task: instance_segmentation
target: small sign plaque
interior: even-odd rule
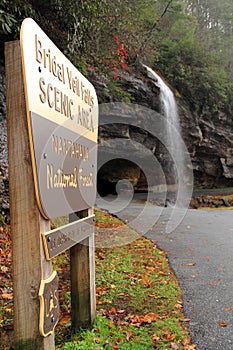
[[[98,117],[98,102],[94,87],[73,65],[60,51],[32,19],[28,18],[23,21],[21,32],[20,41],[28,122],[28,126],[37,203],[42,214],[46,218],[52,218],[83,210],[92,207],[95,201],[96,193],[97,149]]]
[[[94,219],[94,215],[89,216],[76,221],[54,230],[52,230],[42,234],[46,258],[47,260],[51,259],[80,242],[92,234],[94,230],[93,225]]]
[[[58,289],[58,277],[56,271],[54,271],[51,276],[47,279],[41,281],[39,293],[40,303],[40,331],[41,335],[45,337],[52,333],[59,319],[60,309],[59,310]]]

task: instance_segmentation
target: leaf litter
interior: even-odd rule
[[[188,321],[182,314],[183,309],[180,290],[173,272],[169,268],[165,252],[160,251],[153,243],[144,238],[140,238],[129,244],[120,247],[100,249],[96,249],[96,288],[97,310],[97,322],[103,323],[102,318],[106,320],[110,340],[104,339],[98,326],[92,330],[93,336],[92,341],[97,347],[89,347],[95,349],[125,349],[126,344],[140,344],[144,346],[150,342],[149,348],[162,349],[177,349],[191,350],[196,348],[196,344],[191,344],[189,332],[187,325]],[[0,252],[1,262],[0,271],[1,283],[0,287],[1,305],[1,343],[5,345],[1,349],[9,350],[12,344],[13,318],[12,255],[12,247],[10,231],[10,227],[0,227]],[[65,252],[57,257],[54,262],[54,269],[58,270],[59,280],[59,294],[61,314],[59,322],[56,328],[56,347],[65,349],[71,338],[71,315],[69,269],[69,253]],[[96,222],[96,239],[100,234],[105,224],[107,228],[116,227],[129,234],[124,224],[110,215],[98,211],[97,215],[101,220]],[[82,334],[81,338],[76,334],[75,342],[81,346],[86,336]]]

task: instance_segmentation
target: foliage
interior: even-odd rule
[[[131,94],[126,91],[123,90],[120,84],[116,81],[111,81],[108,86],[110,91],[110,93],[113,98],[113,102],[123,102],[128,103],[133,102],[133,98],[132,98]],[[105,101],[108,102],[110,101]]]
[[[181,94],[189,103],[192,111],[196,112],[199,116],[208,113],[212,114],[224,109],[232,93],[229,88],[230,84],[230,76],[227,68],[232,57],[223,50],[223,43],[227,40],[225,30],[223,36],[222,22],[219,18],[226,19],[227,15],[225,11],[227,10],[222,3],[216,7],[212,6],[211,1],[191,1],[181,0],[179,1],[174,1],[170,11],[160,24],[162,33],[160,36],[158,47],[158,53],[155,57],[154,68],[159,69],[166,78]],[[225,65],[222,63],[226,61]]]
[[[37,17],[36,13],[31,4],[29,4],[27,0],[14,0],[10,1],[6,0],[2,0],[0,4],[0,35],[2,36],[3,34],[7,35],[11,34],[12,38],[17,38],[22,20],[26,17],[30,17],[37,18]]]
[[[35,19],[55,43],[86,76],[90,67],[94,67],[97,71],[102,71],[114,80],[119,76],[118,71],[129,68],[140,61],[160,71],[175,89],[188,101],[191,108],[198,116],[207,113],[215,113],[224,110],[232,115],[233,99],[232,81],[233,77],[233,48],[232,44],[233,28],[233,5],[232,0],[167,0],[150,0],[146,1],[118,0],[109,1],[103,0],[48,0],[2,0],[0,6],[0,36],[2,41],[18,38],[19,30],[22,20],[29,16]]]

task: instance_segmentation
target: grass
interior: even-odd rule
[[[72,336],[71,341],[61,345],[63,349],[91,349],[95,350],[108,349],[127,349],[195,349],[195,345],[191,345],[188,329],[188,320],[182,314],[181,290],[173,272],[169,267],[165,253],[160,250],[151,242],[144,238],[140,238],[130,243],[112,248],[96,249],[96,279],[97,313],[96,321],[93,329],[80,332]],[[108,228],[111,234],[113,228],[117,228],[122,231],[122,237],[129,234],[129,229],[119,220],[104,212],[96,211],[96,236],[97,242],[102,234],[104,227],[104,233]]]
[[[148,349],[171,349],[188,350],[195,349],[195,345],[190,344],[190,339],[187,320],[182,313],[182,304],[181,291],[173,272],[169,267],[165,253],[156,248],[155,244],[137,235],[119,220],[106,213],[96,210],[96,241],[101,246],[104,236],[104,244],[108,239],[110,244],[114,240],[115,248],[96,248],[96,284],[97,312],[96,321],[92,330],[81,330],[77,334],[72,334],[70,316],[70,311],[69,252],[65,252],[54,259],[53,264],[59,275],[59,292],[61,316],[55,332],[56,348],[69,349],[107,350]],[[1,230],[0,251],[5,260],[1,272],[1,290],[4,297],[0,306],[0,313],[1,325],[4,336],[4,349],[9,349],[13,326],[12,319],[13,296],[12,289],[10,228],[3,226]],[[137,238],[132,242],[132,236]],[[123,244],[129,242],[130,237],[131,243]]]

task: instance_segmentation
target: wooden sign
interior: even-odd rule
[[[72,64],[60,51],[32,19],[27,18],[23,21],[20,40],[23,69],[28,125],[34,180],[37,202],[42,215],[46,218],[53,218],[92,207],[95,203],[96,193],[97,149],[98,115],[98,103],[94,87]]]
[[[88,237],[93,233],[94,229],[93,225],[94,223],[94,215],[91,215],[69,224],[58,228],[59,229],[52,230],[42,234],[45,252],[46,258],[48,261],[66,250],[79,243]]]
[[[60,312],[58,296],[58,277],[56,271],[54,271],[51,276],[47,279],[41,281],[39,293],[40,303],[40,332],[42,336],[46,337],[50,334],[52,334],[57,323],[59,319]]]
[[[93,326],[96,312],[95,289],[95,263],[94,250],[93,205],[95,201],[96,182],[97,132],[98,111],[96,94],[92,86],[60,52],[33,20],[27,19],[23,22],[20,41],[5,43],[7,115],[10,205],[11,209],[11,225],[13,257],[14,301],[14,349],[37,350],[55,350],[54,329],[59,317],[58,288],[58,277],[52,269],[51,258],[70,247],[71,310],[72,326],[74,331]],[[51,231],[48,219],[69,213],[70,224],[56,230]]]

